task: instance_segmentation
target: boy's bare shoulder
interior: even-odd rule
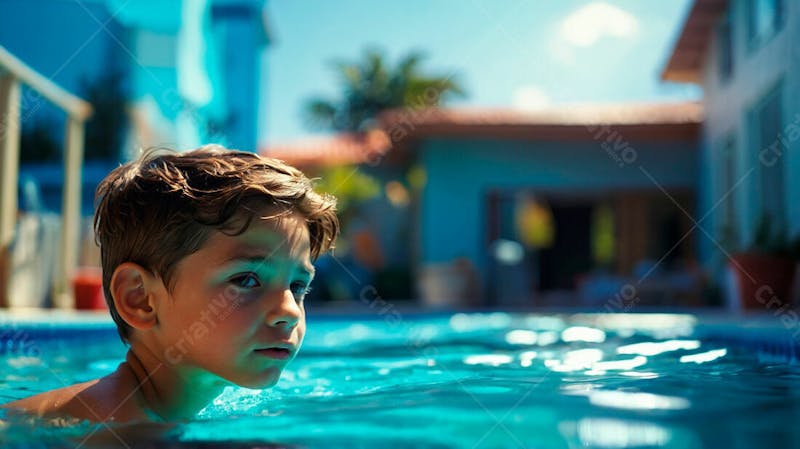
[[[3,405],[7,409],[41,417],[70,417],[94,422],[107,421],[119,421],[144,420],[146,416],[133,396],[134,388],[130,386],[125,377],[116,372],[108,376],[90,381],[73,385],[39,394]]]
[[[81,393],[92,386],[98,383],[99,379],[74,385],[54,390],[49,391],[3,405],[3,407],[11,410],[18,411],[39,416],[62,415],[68,415],[81,418],[88,411],[88,407],[83,407],[85,410],[77,410],[76,404],[81,404]],[[76,411],[84,413],[75,413]]]

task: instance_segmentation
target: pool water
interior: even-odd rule
[[[142,447],[165,448],[194,447],[366,447],[551,448],[737,448],[800,447],[800,372],[793,335],[777,323],[754,329],[751,323],[699,319],[691,315],[641,314],[582,315],[476,314],[315,318],[310,310],[309,328],[303,348],[275,388],[261,391],[229,388],[191,422],[152,426],[80,424],[69,428],[56,428],[37,420],[0,422],[0,447]],[[94,322],[64,320],[59,326],[6,321],[0,328],[0,403],[101,376],[113,371],[126,353],[112,326],[105,320]]]

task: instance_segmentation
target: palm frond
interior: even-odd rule
[[[337,112],[336,107],[333,103],[325,99],[312,99],[305,105],[304,116],[306,124],[311,128],[316,129],[328,129],[332,127],[335,121]]]
[[[338,130],[361,131],[374,125],[375,118],[384,110],[405,107],[434,107],[438,106],[453,96],[464,96],[465,91],[452,75],[444,76],[425,75],[421,66],[426,57],[422,52],[414,51],[408,53],[400,59],[396,65],[389,65],[383,52],[375,49],[367,49],[356,62],[339,61],[334,63],[335,70],[340,75],[342,95],[340,100],[335,102],[319,99],[310,101],[306,107],[306,114],[312,126]]]

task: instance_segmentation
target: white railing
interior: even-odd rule
[[[20,129],[21,85],[24,84],[67,113],[66,131],[64,142],[64,180],[62,206],[62,228],[58,266],[52,289],[54,305],[60,308],[73,308],[74,300],[69,281],[77,264],[78,257],[81,186],[81,173],[84,145],[84,123],[93,112],[90,104],[71,94],[31,68],[0,46],[0,307],[9,306],[9,278],[11,269],[10,246],[14,238],[18,212],[17,198],[18,184]]]

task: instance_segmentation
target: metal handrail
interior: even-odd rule
[[[87,102],[68,92],[44,76],[34,70],[13,55],[0,44],[0,74],[7,73],[39,93],[44,97],[64,111],[70,116],[83,121],[87,120],[92,115],[92,106]]]
[[[79,238],[81,173],[84,145],[84,124],[94,111],[89,103],[73,95],[31,68],[0,45],[0,308],[9,306],[9,291],[11,264],[10,246],[15,234],[18,209],[17,198],[19,163],[21,84],[26,85],[66,112],[67,118],[64,148],[64,186],[62,202],[62,229],[59,262],[52,288],[54,303],[59,308],[74,308],[74,299],[68,282],[77,265]]]

